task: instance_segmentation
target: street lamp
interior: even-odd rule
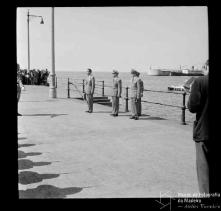
[[[28,11],[27,16],[27,26],[28,30],[27,28],[28,36],[28,73],[30,70],[30,40],[29,31],[29,27],[30,17],[36,17],[41,18],[41,20],[40,24],[44,24],[43,17],[41,16],[33,15],[29,13],[29,9]]]

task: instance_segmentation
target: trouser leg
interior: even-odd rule
[[[112,114],[118,114],[119,110],[119,97],[113,96],[112,97]]]
[[[137,118],[138,114],[137,111],[138,107],[138,103],[136,102],[135,98],[131,98],[131,110],[132,116],[136,116]]]
[[[135,116],[135,98],[131,98],[131,115],[134,116]]]
[[[92,112],[93,112],[93,95],[89,95],[89,111]]]
[[[116,113],[115,112],[116,102],[116,97],[114,96],[112,96],[112,114]]]
[[[196,150],[196,164],[198,183],[199,187],[199,191],[202,193],[209,193],[210,191],[210,186],[209,169],[209,153],[207,145],[203,142],[195,142]]]
[[[119,110],[119,97],[116,97],[116,114],[118,114]]]
[[[141,98],[138,98],[138,107],[137,112],[140,117],[141,115],[142,106],[141,103]]]
[[[93,112],[93,95],[89,94],[86,94],[86,99],[88,106],[88,110],[91,112]]]

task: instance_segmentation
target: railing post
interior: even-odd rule
[[[185,102],[186,92],[183,92],[183,103],[182,110],[181,123],[182,125],[186,125],[185,118],[185,108],[186,110]]]
[[[70,86],[69,79],[68,77],[68,81],[67,92],[67,98],[70,98]]]
[[[102,81],[102,95],[104,98],[104,81]]]
[[[56,81],[54,82],[56,83],[55,86],[57,89],[57,75],[55,78]]]
[[[85,92],[85,83],[84,82],[85,80],[83,78],[82,91],[84,94]]]
[[[129,112],[128,107],[128,98],[129,100],[128,95],[128,87],[126,87],[125,101],[125,112]]]

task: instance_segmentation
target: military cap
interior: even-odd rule
[[[92,71],[92,69],[88,68],[87,71],[91,73]]]
[[[118,74],[120,73],[116,70],[113,70],[112,74]]]
[[[137,74],[137,71],[133,69],[131,70],[131,74]]]

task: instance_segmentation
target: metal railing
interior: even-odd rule
[[[148,101],[146,100],[141,100],[141,102],[146,103],[154,104],[171,107],[177,108],[181,109],[181,123],[182,125],[186,125],[185,117],[186,105],[186,95],[188,95],[188,93],[184,91],[179,92],[169,91],[161,91],[145,89],[144,88],[143,92],[151,92],[169,94],[175,94],[182,95],[182,106],[173,105],[164,103]],[[80,80],[82,79],[75,80],[76,82],[74,83],[70,82],[70,80],[68,77],[67,86],[67,98],[70,98],[70,85],[72,85],[75,87],[75,91],[79,92],[82,97],[84,96],[85,90],[85,81],[84,79]],[[105,84],[104,80],[100,81],[96,81],[95,86],[97,87],[95,88],[101,89],[101,93],[96,92],[94,93],[103,96],[101,97],[108,96],[112,96],[110,95],[105,94],[105,87],[107,88],[111,88],[113,87],[109,85],[105,85]],[[124,109],[125,112],[129,112],[128,105],[128,101],[130,100],[129,95],[129,89],[131,89],[127,86],[128,87],[122,87],[122,89],[125,89],[125,95],[123,98],[125,102]],[[82,89],[81,90],[76,86],[78,85],[82,86]],[[56,87],[57,85],[57,79],[56,81]],[[78,81],[83,81],[81,82],[77,82]]]

